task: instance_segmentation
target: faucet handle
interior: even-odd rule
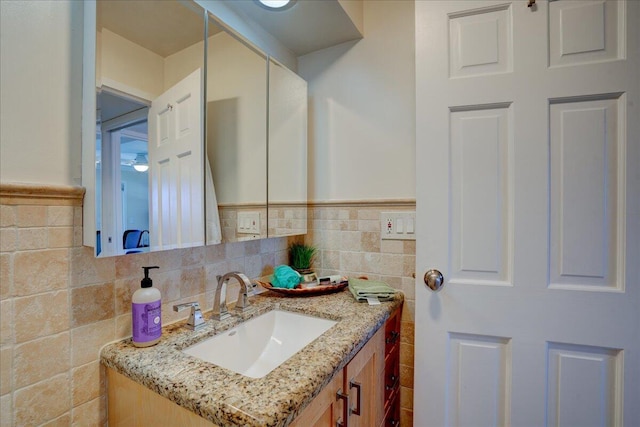
[[[189,302],[181,304],[175,305],[173,307],[174,311],[178,312],[190,307],[191,311],[187,324],[188,328],[195,331],[201,328],[205,325],[205,322],[198,302]]]

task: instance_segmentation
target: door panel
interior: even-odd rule
[[[559,288],[588,286],[592,289],[607,290],[620,290],[618,254],[621,250],[617,243],[624,240],[624,227],[618,228],[617,224],[622,224],[623,217],[618,215],[624,210],[619,208],[619,183],[624,182],[625,165],[619,154],[624,144],[617,129],[625,129],[624,119],[619,113],[621,99],[619,95],[607,96],[590,99],[553,100],[550,106],[551,219],[550,240],[550,287]]]
[[[450,116],[451,126],[451,179],[452,217],[451,280],[472,281],[479,284],[508,284],[510,280],[509,246],[511,230],[510,224],[509,161],[508,154],[511,149],[511,115],[509,105],[498,106],[491,105],[460,109],[452,109]]]
[[[510,407],[509,403],[511,382],[511,363],[510,340],[506,338],[452,333],[449,338],[449,351],[451,355],[448,381],[454,389],[450,392],[458,398],[449,400],[447,410],[450,414],[452,425],[465,426],[488,426],[505,425],[508,421]]]
[[[549,4],[549,66],[558,66],[623,59],[624,51],[624,23],[626,19],[626,6],[624,1],[584,0],[580,1],[561,1]]]
[[[149,160],[152,165],[150,176],[151,204],[151,212],[150,237],[152,250],[204,245],[204,210],[202,188],[204,180],[202,108],[202,71],[198,69],[172,87],[152,102],[149,117]]]
[[[538,1],[530,9],[525,1],[468,1],[416,1],[416,80],[417,254],[414,422],[416,426],[497,425],[529,426],[558,425],[640,426],[640,281],[640,32],[640,1]],[[440,292],[429,291],[421,277],[430,267],[440,269],[446,278]]]
[[[547,410],[548,426],[602,426],[621,425],[622,393],[622,352],[616,349],[553,343],[548,345]]]

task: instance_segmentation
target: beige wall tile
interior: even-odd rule
[[[73,224],[75,226],[82,226],[83,224],[83,208],[80,206],[76,206],[75,205],[73,215],[74,213]]]
[[[177,269],[181,267],[182,261],[182,250],[172,250],[166,251],[153,252],[149,254],[149,266],[160,266],[160,272],[164,272]]]
[[[44,292],[67,288],[69,277],[69,249],[52,249],[50,250],[18,252],[14,257],[14,294],[17,296],[26,296]]]
[[[244,274],[251,279],[252,278],[261,276],[262,266],[262,255],[258,254],[257,255],[253,255],[245,257],[245,268],[243,271]]]
[[[111,319],[76,328],[71,331],[71,338],[72,366],[76,367],[99,360],[99,352],[102,346],[110,342],[115,340],[115,319]]]
[[[219,262],[224,261],[225,257],[225,246],[221,244],[215,245],[210,245],[206,247],[205,252],[205,260],[207,264],[215,263]],[[259,242],[267,242],[271,241],[271,239],[266,239]]]
[[[95,285],[87,286],[71,289],[71,296],[72,318],[72,328],[113,318],[115,314],[115,287],[113,283]]]
[[[414,345],[407,343],[402,343],[401,341],[400,348],[400,363],[407,366],[414,367]]]
[[[15,338],[17,344],[41,337],[51,335],[62,332],[68,329],[70,325],[68,291],[62,291],[45,293],[26,297],[18,298],[14,299],[15,321]]]
[[[0,344],[5,345],[14,343],[14,301],[11,299],[8,299],[0,301]]]
[[[67,427],[72,424],[71,423],[71,411],[70,411],[52,420],[41,425],[41,427]]]
[[[414,405],[413,404],[413,400],[414,394],[413,389],[405,387],[400,387],[400,395],[401,407],[406,409],[413,410]]]
[[[83,365],[72,370],[72,405],[77,406],[97,398],[106,391],[105,384],[106,373],[103,366],[97,361]]]
[[[226,259],[233,259],[243,257],[245,254],[245,246],[243,242],[233,242],[224,244],[226,253]]]
[[[72,427],[100,427],[105,425],[107,421],[107,405],[106,398],[96,398],[82,405],[73,408],[72,415]]]
[[[48,238],[48,242],[49,248],[69,248],[74,246],[74,234],[75,230],[74,227],[54,227],[47,229]]]
[[[0,228],[0,252],[12,252],[17,250],[17,230],[13,228]]]
[[[17,250],[30,250],[43,249],[48,247],[48,233],[46,228],[21,228],[17,230]]]
[[[120,315],[116,317],[115,322],[115,335],[114,339],[117,340],[128,338],[132,336],[132,320],[131,315],[129,312],[128,314]],[[163,309],[162,311],[164,314],[167,310]],[[165,324],[164,318],[162,323]]]
[[[416,241],[414,240],[404,240],[403,243],[404,249],[403,253],[410,255],[415,255],[416,251]]]
[[[6,205],[2,205],[0,208],[0,227],[10,227],[16,225],[16,206]]]
[[[340,269],[340,252],[338,251],[324,250],[320,252],[322,253],[321,261],[321,265],[323,269],[338,270]]]
[[[245,254],[246,256],[255,255],[259,254],[260,252],[261,247],[260,240],[251,240],[253,241],[248,241],[244,243],[245,247]]]
[[[71,286],[74,287],[97,283],[101,283],[113,280],[115,276],[115,257],[99,258],[95,258],[93,248],[85,247],[71,248]]]
[[[380,230],[380,223],[379,218],[375,220],[361,220],[363,219],[358,220],[358,230],[361,231],[375,232]]]
[[[404,255],[403,260],[403,275],[407,277],[413,277],[416,273],[416,260],[415,255]]]
[[[379,221],[380,219],[380,210],[376,209],[364,208],[360,208],[362,209],[358,209],[358,211],[357,218],[361,220],[374,220]]]
[[[25,205],[18,205],[16,212],[16,224],[20,227],[42,227],[47,226],[47,206]]]
[[[68,411],[70,404],[70,387],[68,374],[64,373],[50,378],[45,381],[18,390],[14,393],[15,405],[15,417],[16,425],[24,426],[29,425],[38,425],[58,417]]]
[[[0,254],[0,300],[3,300],[13,296],[13,261],[14,255],[12,254],[7,253],[3,254]]]
[[[0,347],[0,396],[9,393],[13,388],[12,380],[13,376],[12,374],[13,370],[13,346],[8,345]]]
[[[205,259],[205,251],[204,247],[196,247],[192,248],[181,249],[182,255],[181,262],[181,266],[184,267],[194,266],[203,264]]]
[[[412,346],[415,341],[415,323],[413,322],[401,321],[401,342],[403,343],[412,344]]]
[[[16,388],[21,388],[49,378],[54,375],[65,372],[70,368],[70,337],[68,331],[60,334],[46,337],[26,342],[15,347],[14,356],[14,375]]]
[[[392,254],[368,253],[364,253],[362,267],[363,271],[379,274],[398,276],[402,275],[403,268],[402,259],[402,255]]]
[[[200,266],[200,267],[185,269],[181,270],[180,287],[180,297],[185,298],[203,293],[205,292],[204,280],[205,274],[204,267]]]
[[[341,233],[340,250],[347,251],[362,251],[362,246],[361,244],[362,240],[362,236],[361,232],[355,231],[345,231]]]
[[[0,397],[0,412],[3,416],[0,416],[0,427],[12,427],[13,425],[12,421],[13,417],[12,394],[5,394]]]
[[[115,281],[115,315],[119,315],[131,312],[131,306],[132,296],[135,291],[141,288],[140,280],[131,278],[126,279],[120,279]],[[157,287],[156,281],[154,279],[154,286]],[[165,299],[164,293],[162,294],[163,300]]]
[[[402,315],[402,321],[405,322],[414,322],[415,320],[415,301],[407,300],[405,300]]]
[[[142,267],[147,266],[152,266],[149,263],[149,253],[138,253],[134,254],[129,254],[125,256],[121,256],[115,257],[115,279],[134,278],[141,280],[144,276],[144,271]],[[152,278],[160,269],[154,269],[149,271]],[[163,268],[159,266],[161,270]]]
[[[359,252],[340,252],[340,268],[346,272],[363,272],[363,253]]]
[[[180,299],[180,293],[181,289],[180,285],[181,277],[181,270],[173,270],[169,271],[165,271],[160,273],[156,273],[153,277],[153,286],[159,289],[161,293],[163,301],[168,302]],[[132,293],[141,288],[141,279],[136,279],[137,285],[133,285]]]
[[[400,425],[403,426],[413,426],[413,411],[402,408],[401,407],[400,416]]]
[[[361,232],[361,250],[364,252],[381,252],[381,241],[379,232]]]
[[[83,245],[83,228],[80,226],[74,226],[73,229],[73,246],[78,247]]]
[[[404,244],[402,240],[381,240],[380,245],[380,252],[385,253],[400,254],[404,254]]]
[[[48,206],[47,215],[47,224],[50,226],[74,226],[74,206]]]
[[[400,365],[400,386],[407,387],[413,389],[414,387],[414,368],[406,365]]]

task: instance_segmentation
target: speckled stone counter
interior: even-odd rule
[[[399,292],[394,300],[375,306],[356,302],[349,291],[304,298],[289,298],[269,291],[249,298],[256,310],[239,318],[234,312],[232,318],[221,322],[209,320],[204,328],[196,332],[186,329],[183,322],[165,326],[161,341],[155,347],[135,348],[129,339],[104,347],[101,353],[101,362],[106,366],[210,421],[221,426],[286,426],[320,392],[338,370],[342,369],[384,323],[391,313],[403,303],[403,296]],[[253,379],[184,354],[181,350],[211,336],[233,327],[243,320],[259,315],[275,308],[322,317],[338,321],[336,325],[264,377]],[[205,319],[211,318],[207,311]]]

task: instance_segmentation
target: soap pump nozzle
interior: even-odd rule
[[[141,287],[145,288],[152,287],[152,281],[150,277],[149,276],[149,270],[152,269],[159,269],[159,266],[145,266],[141,268],[143,268],[145,277],[142,279],[141,283]]]

